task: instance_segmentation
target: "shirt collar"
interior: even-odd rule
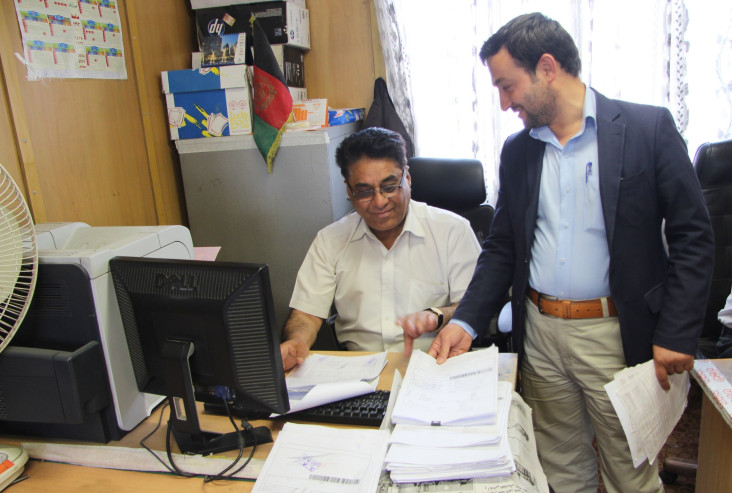
[[[594,91],[592,89],[585,85],[585,94],[583,108],[583,119],[582,126],[577,136],[582,135],[589,124],[596,128],[596,100]],[[531,129],[529,133],[531,137],[555,145],[560,148],[561,148],[556,138],[548,125]]]
[[[424,227],[417,217],[413,210],[414,209],[413,205],[414,201],[410,199],[407,212],[405,223],[402,231],[397,239],[406,233],[410,233],[418,237],[425,237],[425,231]],[[359,221],[351,241],[354,241],[360,239],[365,235],[379,241],[370,229],[363,218],[359,216]],[[354,214],[358,214],[355,211]]]

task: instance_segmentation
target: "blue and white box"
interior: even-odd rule
[[[252,134],[251,70],[242,64],[198,69],[163,72],[161,77],[167,105],[171,139],[175,140],[182,139],[217,137]]]

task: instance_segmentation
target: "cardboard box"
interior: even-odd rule
[[[198,9],[216,7],[223,7],[236,4],[245,4],[261,2],[263,0],[191,0],[191,6],[193,10]],[[304,9],[307,8],[306,4],[306,0],[286,0]]]
[[[288,45],[272,45],[271,47],[284,76],[287,86],[305,88],[304,63],[304,50]]]
[[[298,102],[307,99],[307,88],[292,87],[288,87],[292,97],[293,102]]]
[[[196,10],[195,15],[200,47],[206,59],[206,46],[219,47],[227,43],[230,47],[234,36],[241,33],[251,35],[249,20],[252,14],[256,16],[266,35],[270,44],[285,44],[303,49],[310,49],[309,11],[293,3],[280,0],[276,1],[242,4]]]
[[[185,70],[166,71],[161,73],[162,88],[164,93],[192,92],[242,87],[250,87],[251,71],[246,65],[226,65],[228,66],[213,67]]]
[[[351,108],[347,109],[328,109],[328,118],[329,126],[334,126],[341,125],[357,121],[363,120],[365,115],[365,108]]]
[[[252,113],[250,68],[244,65],[234,65],[206,69],[163,72],[161,77],[167,105],[171,140],[252,134]]]

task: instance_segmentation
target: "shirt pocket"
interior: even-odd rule
[[[594,169],[592,174],[586,176],[586,183],[584,184],[583,205],[583,226],[585,231],[590,232],[604,231],[605,228],[599,189],[599,173]]]

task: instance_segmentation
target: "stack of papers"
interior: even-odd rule
[[[513,386],[507,382],[498,383],[498,350],[494,347],[483,350],[470,352],[447,360],[443,365],[438,365],[435,359],[419,351],[413,353],[392,414],[392,421],[395,425],[390,440],[390,447],[385,459],[385,467],[390,473],[391,482],[398,483],[433,481],[473,478],[484,478],[509,475],[516,470],[508,441],[507,428]]]
[[[333,356],[317,354],[312,354],[286,378],[291,413],[328,403],[361,395],[375,391],[379,376],[386,364],[386,352],[362,356]]]
[[[456,357],[450,358],[439,366],[434,358],[420,351],[413,352],[407,370],[392,416],[393,423],[452,426],[496,424],[498,371],[498,349],[494,346],[483,350],[468,352]]]
[[[648,362],[625,369],[615,374],[613,381],[605,385],[606,390],[626,435],[635,468],[647,460],[652,464],[666,440],[679,420],[686,406],[688,391],[690,387],[688,372],[668,376],[670,391],[663,390],[657,380],[653,359]]]
[[[297,424],[288,422],[279,434],[252,491],[256,492],[292,491],[328,493],[371,493],[377,490],[383,461],[388,445],[389,430],[331,428],[323,426]]]

